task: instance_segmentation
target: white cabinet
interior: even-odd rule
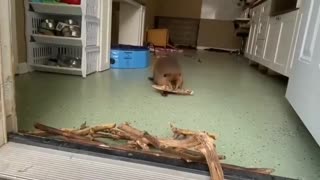
[[[257,24],[252,21],[251,25],[250,26],[250,30],[249,37],[247,41],[246,51],[245,52],[245,56],[251,59],[252,57],[253,59],[254,44],[256,43],[255,39],[256,41],[256,34]]]
[[[288,64],[291,64],[291,55],[293,47],[295,34],[295,29],[297,22],[297,17],[298,11],[294,11],[289,13],[282,15],[270,18],[268,27],[266,43],[265,52],[264,56],[262,60],[262,64],[277,72],[286,76],[288,76],[289,69],[287,69]]]
[[[261,61],[263,65],[268,66],[269,66],[274,62],[277,55],[277,53],[279,42],[279,37],[281,29],[281,23],[275,18],[270,18],[270,20],[268,26],[266,44],[264,52],[264,55]]]
[[[100,26],[101,17],[100,13],[101,7],[101,0],[82,0],[80,5],[75,5],[60,3],[35,2],[30,0],[25,0],[26,28],[27,54],[28,63],[33,70],[58,73],[86,76],[97,71],[101,55],[100,34],[101,29]],[[70,34],[65,36],[57,35],[56,31],[42,30],[46,33],[40,32],[42,24],[48,19],[54,22],[53,24],[58,24],[58,22],[65,22],[71,19],[73,23],[77,24],[76,29],[72,32],[68,30]],[[75,26],[67,26],[67,29],[63,23],[62,27],[63,31]],[[78,31],[78,36],[73,34]]]
[[[257,17],[258,13],[257,12],[257,8],[253,9],[252,9],[250,13],[251,17],[250,26],[250,30],[245,51],[245,56],[250,59],[252,58],[253,52],[253,46],[255,43],[257,28]]]
[[[299,23],[301,26],[296,34],[297,40],[294,42],[296,51],[293,56],[294,61],[293,70],[292,70],[288,86],[286,97],[314,138],[320,146],[320,120],[319,122],[320,113],[319,109],[320,105],[320,85],[319,81],[320,77],[320,31],[319,26],[320,18],[319,13],[320,1],[301,1],[301,8],[299,14]]]
[[[255,46],[255,50],[254,55],[255,55],[254,57],[255,61],[262,63],[261,62],[264,54],[265,40],[261,39],[257,39]]]
[[[267,1],[256,7],[251,10],[251,27],[245,53],[245,56],[251,60],[263,65],[277,72],[286,76],[289,76],[290,73],[294,50],[294,45],[296,41],[296,37],[298,21],[298,10],[294,11],[281,15],[273,17],[269,17],[270,9],[270,1]]]
[[[278,49],[277,56],[271,68],[276,71],[281,72],[283,72],[284,75],[288,76],[288,72],[290,69],[287,70],[286,68],[288,64],[291,64],[291,56],[292,50],[294,47],[294,38],[295,28],[297,20],[297,14],[298,16],[297,10],[293,12],[289,13],[282,16],[279,20],[281,23],[281,32],[280,30]]]
[[[246,48],[245,55],[248,58],[253,60],[257,62],[259,62],[263,55],[263,53],[265,42],[264,43],[266,36],[266,30],[269,18],[270,6],[270,1],[267,1],[252,9],[251,10],[251,26]]]
[[[264,40],[266,37],[266,31],[269,19],[269,15],[271,6],[271,1],[266,1],[266,2],[262,4],[258,7],[259,13],[260,14],[259,19],[257,33],[257,39],[260,40]]]

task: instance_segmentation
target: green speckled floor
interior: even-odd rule
[[[218,152],[227,156],[226,162],[239,165],[253,167],[268,167],[277,169],[275,175],[312,180],[320,180],[320,149],[303,125],[285,98],[286,81],[260,73],[257,69],[249,66],[246,60],[227,54],[202,52],[197,56],[201,57],[202,63],[197,62],[195,58],[185,56],[180,58],[185,74],[185,86],[195,90],[195,96],[191,97],[173,96],[163,97],[153,90],[147,78],[149,74],[149,70],[112,70],[91,75],[85,79],[75,76],[40,73],[36,72],[16,77],[17,95],[17,107],[20,129],[31,129],[34,122],[38,121],[56,127],[70,127],[77,126],[86,120],[90,125],[108,122],[130,122],[135,126],[148,131],[159,136],[170,136],[169,122],[174,123],[179,127],[216,132],[221,136],[218,142]]]

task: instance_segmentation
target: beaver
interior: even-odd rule
[[[156,85],[162,86],[164,85],[169,87],[171,90],[181,89],[183,84],[183,78],[181,68],[176,58],[172,56],[168,56],[170,57],[163,57],[156,60],[153,67],[153,77],[148,78]],[[162,92],[163,97],[164,96],[168,95],[167,94],[166,92]]]

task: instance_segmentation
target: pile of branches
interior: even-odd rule
[[[198,132],[185,129],[181,129],[171,125],[170,126],[173,133],[173,138],[163,139],[152,135],[145,131],[141,131],[131,126],[130,124],[126,123],[119,125],[113,123],[91,127],[86,125],[86,123],[82,124],[80,128],[72,129],[59,129],[51,127],[38,123],[36,123],[34,127],[38,130],[28,133],[30,134],[45,137],[56,136],[64,140],[69,142],[96,146],[102,148],[108,148],[112,147],[102,139],[125,140],[126,144],[121,146],[115,147],[115,149],[131,151],[134,150],[138,150],[145,153],[160,156],[167,156],[178,158],[190,162],[207,163],[212,180],[223,180],[224,176],[223,169],[241,170],[263,174],[270,174],[274,171],[271,169],[246,168],[220,163],[220,161],[225,159],[225,156],[219,155],[216,150],[216,141],[218,136],[215,134],[204,132]]]

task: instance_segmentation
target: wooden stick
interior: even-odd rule
[[[135,138],[139,138],[143,137],[144,134],[145,133],[131,126],[127,123],[124,124],[122,124],[118,126],[118,130],[119,129],[125,132],[126,132],[131,135],[137,137]]]
[[[171,124],[170,125],[171,129],[174,134],[177,135],[183,135],[187,136],[190,135],[194,135],[198,134],[198,132],[192,131],[190,130],[177,128]],[[207,133],[209,136],[210,137],[214,139],[215,140],[219,139],[218,138],[218,135],[211,133]]]
[[[153,88],[159,91],[164,91],[166,92],[175,94],[180,95],[193,95],[194,93],[194,91],[187,89],[177,89],[175,90],[171,89],[167,86],[152,85]]]
[[[91,131],[89,130],[92,129],[88,127],[83,129],[71,131],[71,133],[81,136],[85,136],[89,135]]]
[[[127,123],[123,124],[122,124],[117,128],[123,131],[129,135],[132,140],[136,140],[139,145],[140,145],[142,149],[148,149],[147,146],[147,145],[151,143],[144,137],[144,132],[141,131],[137,129],[132,127]]]
[[[70,132],[71,134],[71,132],[76,130],[78,129],[68,128],[61,128],[60,130],[67,132]]]
[[[150,134],[146,132],[145,131],[144,136],[149,142],[151,144],[156,148],[165,152],[171,153],[172,154],[177,155],[186,160],[187,161],[200,161],[204,160],[204,158],[200,153],[200,156],[197,156],[191,153],[190,154],[186,153],[187,149],[181,148],[178,151],[178,148],[169,147],[165,145],[164,145],[156,138],[150,135]]]
[[[137,143],[143,150],[148,151],[150,150],[149,146],[147,145],[143,139],[137,139],[136,141]]]
[[[184,159],[188,161],[200,162],[204,162],[204,157],[207,159],[210,171],[217,171],[214,178],[220,178],[223,174],[218,166],[220,164],[218,159],[225,159],[225,156],[221,156],[217,155],[214,144],[213,137],[217,138],[214,134],[198,133],[188,130],[173,128],[174,133],[186,136],[185,139],[179,140],[163,139],[159,139],[146,132],[141,131],[132,127],[128,124],[121,125],[119,129],[115,129],[113,123],[110,127],[112,129],[98,128],[94,130],[101,130],[104,132],[98,132],[93,134],[94,138],[99,137],[103,137],[111,135],[110,137],[115,139],[119,138],[133,139],[131,148],[121,146],[117,147],[111,147],[103,142],[95,142],[86,137],[80,136],[86,134],[86,133],[78,135],[70,132],[75,130],[66,129],[62,130],[43,125],[43,124],[36,123],[34,128],[37,128],[39,133],[33,134],[38,136],[55,135],[61,136],[66,141],[86,145],[93,145],[102,148],[106,148],[131,152],[140,152],[133,149],[139,142],[141,148],[144,149],[143,153],[156,156]],[[264,174],[268,175],[275,171],[273,169],[263,168],[248,168],[226,164],[221,164],[223,169],[235,170],[260,174]],[[148,143],[149,144],[164,152],[157,152],[149,151]],[[202,153],[188,149],[197,145],[197,149]],[[78,130],[78,132],[87,132],[87,125],[86,127]],[[122,137],[114,136],[121,134]],[[128,142],[129,146],[130,142]]]
[[[161,139],[159,140],[161,144],[168,147],[172,147],[187,148],[191,148],[196,146],[200,144],[199,143],[195,138],[194,136],[190,136],[180,140],[170,139]]]
[[[133,140],[131,136],[127,133],[119,129],[113,128],[115,129],[110,129],[103,131],[120,137],[120,139],[125,140]]]
[[[113,134],[101,132],[98,132],[94,134],[90,134],[91,137],[95,139],[96,138],[109,138],[115,140],[120,140],[121,138],[122,137]]]
[[[115,128],[116,124],[115,123],[102,125],[96,126],[91,128],[87,126],[86,125],[85,123],[81,125],[80,129],[60,129],[63,131],[67,132],[81,136],[86,136],[90,134],[95,134],[97,132],[103,131],[107,131],[107,130]]]
[[[47,132],[51,134],[64,136],[64,137],[76,139],[83,140],[89,140],[88,138],[81,136],[73,134],[69,132],[62,131],[62,130],[51,127],[38,123],[37,123],[33,126],[37,129]]]
[[[224,176],[222,168],[220,163],[219,158],[216,151],[213,140],[208,134],[204,133],[199,133],[196,137],[201,144],[198,148],[203,154],[206,158],[207,164],[208,164],[211,177],[211,180],[224,180]]]
[[[87,125],[86,120],[82,125],[81,123],[79,130],[80,130],[90,127],[88,126]]]
[[[154,146],[156,148],[163,151],[171,154],[176,155],[184,159],[189,162],[193,161],[196,162],[202,162],[205,160],[205,156],[198,152],[186,149],[185,147],[191,147],[191,143],[194,146],[199,144],[199,142],[196,142],[194,138],[192,137],[180,142],[177,140],[168,141],[164,140],[160,141],[155,137],[151,135],[147,132],[143,132],[133,127],[126,123],[127,124],[121,124],[118,128],[123,131],[131,135],[132,139],[136,139],[137,144],[144,150],[148,151],[149,149],[147,145],[150,144]],[[225,156],[220,156],[218,157],[225,160]],[[168,147],[172,145],[177,148]],[[187,144],[183,145],[183,143],[185,143],[188,142]]]
[[[145,131],[142,136],[142,137],[148,141],[148,144],[154,145],[152,146],[158,149],[161,149],[162,145],[161,144],[157,138],[151,135],[147,132]]]
[[[96,126],[90,129],[94,132],[105,131],[105,130],[112,129],[116,127],[116,124],[114,123],[110,124],[108,124]]]

